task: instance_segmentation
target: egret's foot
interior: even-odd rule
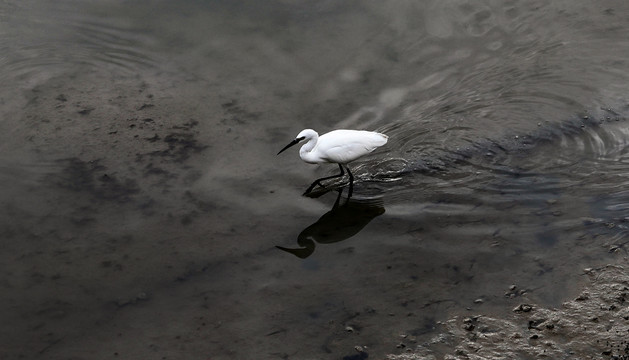
[[[301,195],[305,196],[311,193],[313,190],[317,185],[323,188],[323,185],[319,184],[316,182],[306,189],[306,191]]]
[[[301,196],[306,196],[312,198],[317,198],[329,192],[334,191],[339,191],[345,188],[349,184],[346,182],[338,182],[336,183],[332,183],[326,186],[321,184],[317,187],[311,187],[306,190]]]
[[[314,181],[303,194],[305,196],[311,193],[312,191],[317,185],[321,187],[321,188],[325,188],[325,187],[322,183],[322,181],[337,178],[339,178],[343,177],[345,171],[342,165],[338,164],[340,172],[340,174],[320,178]],[[349,169],[347,170],[350,175],[350,180],[354,181],[353,180],[352,175],[350,174]]]
[[[302,196],[306,196],[312,198],[317,198],[333,190],[334,189],[324,188],[326,187],[321,187],[314,190],[312,190],[308,189],[307,191],[302,194]]]

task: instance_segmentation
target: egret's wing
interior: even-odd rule
[[[327,149],[324,156],[325,159],[331,162],[344,164],[354,160],[370,152],[365,148],[359,144],[344,144],[331,148]]]
[[[324,158],[331,162],[342,163],[347,163],[352,161],[373,151],[378,147],[384,145],[387,141],[386,135],[365,131],[343,130],[337,130],[327,134],[321,138],[318,147]]]

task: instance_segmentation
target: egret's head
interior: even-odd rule
[[[318,133],[315,131],[311,129],[304,129],[297,135],[296,139],[300,139],[305,140],[313,138],[318,137]]]
[[[302,141],[307,140],[318,137],[318,136],[317,132],[311,129],[305,129],[300,132],[295,139],[278,152],[278,155],[290,147],[299,143]]]

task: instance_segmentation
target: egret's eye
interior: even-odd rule
[[[306,139],[306,138],[307,137],[303,136],[298,138],[295,140],[302,141]]]

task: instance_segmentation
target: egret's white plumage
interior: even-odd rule
[[[375,132],[355,130],[335,130],[320,136],[312,128],[301,131],[296,138],[304,138],[307,142],[300,148],[300,158],[306,162],[314,164],[319,163],[331,163],[346,164],[359,158],[373,151],[377,148],[387,143],[388,136]]]
[[[353,185],[353,176],[347,167],[348,163],[357,159],[373,151],[377,148],[386,144],[388,140],[388,135],[375,132],[359,130],[335,130],[319,136],[317,132],[311,129],[305,129],[300,132],[294,140],[281,150],[278,154],[290,147],[302,141],[307,141],[300,149],[300,156],[303,161],[313,164],[324,163],[338,163],[342,174],[323,178],[317,180],[307,189],[305,194],[309,193],[316,185],[323,186],[319,181],[343,176],[345,167],[350,177],[350,181],[349,196],[351,196]]]

